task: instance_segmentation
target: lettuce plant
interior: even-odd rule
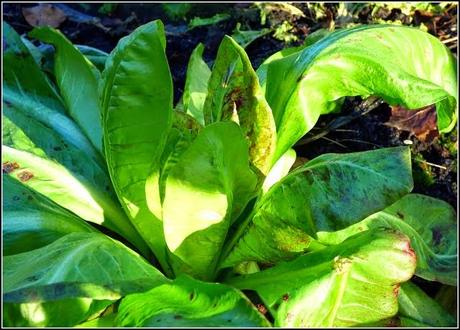
[[[179,103],[173,106],[173,86],[165,50],[166,41],[162,22],[153,20],[122,39],[110,54],[71,44],[59,31],[45,27],[33,29],[29,36],[55,47],[45,53],[4,24],[3,155],[4,220],[3,225],[3,275],[4,323],[10,326],[335,326],[383,325],[398,320],[404,325],[453,325],[452,317],[409,281],[413,276],[457,286],[456,213],[447,202],[412,193],[411,161],[409,148],[398,147],[346,154],[324,154],[292,170],[296,155],[292,145],[313,127],[319,115],[339,110],[344,96],[376,96],[411,109],[436,104],[439,131],[451,131],[457,120],[455,60],[441,42],[422,31],[400,26],[361,26],[328,34],[314,43],[273,54],[255,72],[244,50],[230,37],[223,38],[212,71],[202,59],[203,46],[199,44],[190,57],[184,93]]]

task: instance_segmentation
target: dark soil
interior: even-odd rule
[[[87,5],[86,9],[79,4],[64,4],[68,7],[87,15],[95,16],[106,29],[91,23],[77,22],[68,18],[59,28],[74,43],[88,45],[109,52],[115,47],[119,39],[128,34],[138,26],[154,19],[161,19],[164,23],[167,36],[167,55],[175,86],[175,102],[179,100],[183,90],[187,65],[191,52],[201,41],[205,46],[204,59],[211,66],[219,44],[225,34],[231,35],[238,21],[246,29],[258,30],[262,28],[258,10],[249,4],[193,4],[191,10],[184,18],[172,19],[166,15],[161,4],[119,4],[113,12],[104,14],[99,13],[100,4]],[[457,210],[457,131],[439,137],[430,142],[422,142],[408,133],[385,125],[391,115],[390,106],[383,104],[372,111],[329,133],[324,137],[296,148],[299,157],[310,159],[324,153],[335,152],[340,153],[369,150],[377,148],[403,145],[408,140],[412,141],[414,177],[415,183],[414,191],[445,200]],[[405,24],[417,26],[424,24],[430,33],[445,40],[456,36],[457,6],[435,14],[423,11],[417,11],[411,16],[406,15],[399,9],[380,9],[374,14],[365,4],[352,21],[358,23],[370,23],[377,18],[386,21],[398,20]],[[304,3],[295,5],[304,12],[305,17],[296,18],[282,11],[271,13],[267,21],[273,24],[285,20],[289,21],[294,27],[293,32],[298,38],[297,44],[301,43],[307,35],[319,29],[341,24],[348,20],[337,16],[337,4],[325,4],[326,13],[316,20],[315,12]],[[255,69],[270,55],[288,45],[268,35],[255,40],[246,49]],[[26,22],[21,8],[35,6],[35,4],[4,4],[4,20],[14,27],[20,34],[26,33],[33,28]],[[362,100],[355,98],[348,98],[345,103],[341,113],[322,116],[315,129],[310,132],[307,137],[315,135],[330,122],[339,116],[346,116],[354,112]],[[187,31],[187,19],[197,16],[209,17],[222,12],[230,13],[231,18],[217,24],[200,27]],[[457,42],[447,44],[456,55]],[[434,286],[426,286],[427,291],[433,290]]]

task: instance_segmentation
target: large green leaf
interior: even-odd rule
[[[96,233],[71,233],[44,247],[29,252],[3,257],[3,296],[4,308],[10,312],[19,309],[29,325],[52,326],[71,326],[83,322],[88,316],[89,310],[93,313],[104,308],[112,301],[116,300],[125,295],[138,292],[143,292],[168,281],[160,272],[150,265],[137,254],[122,244],[102,234]],[[74,311],[71,318],[67,319],[68,311]],[[67,311],[64,315],[58,315],[59,311]]]
[[[35,102],[64,113],[65,112],[62,99],[58,94],[53,85],[42,71],[27,47],[14,29],[4,22],[3,27],[2,36],[4,44],[3,49],[3,89],[7,85],[12,90],[21,94],[28,94]]]
[[[69,233],[83,231],[88,233],[96,230],[70,212],[62,208],[45,197],[35,192],[8,176],[4,176],[3,179],[2,191],[4,192],[3,199],[3,217],[2,221],[3,255],[10,255],[24,252],[39,248],[51,243],[63,236]]]
[[[8,24],[4,23],[4,29],[3,38],[5,45],[3,61],[4,65],[3,94],[3,101],[5,105],[10,105],[25,112],[32,117],[49,127],[59,134],[63,140],[81,150],[96,161],[103,165],[103,160],[101,156],[75,122],[65,115],[66,111],[63,104],[64,103],[47,77],[36,62],[27,46],[19,36]]]
[[[398,303],[397,299],[399,284],[411,278],[415,269],[415,253],[411,250],[408,237],[396,232],[377,230],[355,235],[342,243],[316,252],[309,253],[289,262],[285,262],[264,271],[231,279],[228,283],[240,289],[256,290],[275,317],[275,326],[286,327],[338,327],[353,326],[385,319],[396,314],[398,310]]]
[[[125,327],[220,327],[256,327],[269,326],[270,324],[241,292],[224,284],[202,282],[183,275],[172,282],[155,288],[147,292],[129,295],[122,300],[117,317],[117,325]]]
[[[209,125],[202,129],[196,138],[183,153],[177,163],[169,172],[166,182],[163,206],[163,217],[165,238],[170,250],[191,268],[191,272],[199,277],[208,279],[213,277],[218,257],[229,227],[242,211],[250,199],[255,196],[257,185],[257,177],[250,168],[248,156],[248,146],[238,125],[231,122],[222,122]]]
[[[206,63],[202,58],[204,47],[204,45],[200,43],[192,52],[188,65],[183,97],[184,110],[198,121],[202,125],[204,125],[204,121],[203,108],[207,93],[208,87],[208,82],[211,75],[211,71]]]
[[[456,233],[457,223],[455,210],[447,203],[441,200],[427,196],[416,194],[409,194],[384,210],[370,216],[364,220],[345,229],[335,232],[318,232],[318,241],[324,244],[337,244],[356,233],[373,228],[384,227],[396,229],[407,235],[411,240],[411,244],[417,255],[417,264],[416,275],[428,280],[437,281],[451,285],[457,285],[457,238]]]
[[[275,151],[276,143],[276,130],[274,120],[269,106],[263,95],[257,76],[252,67],[249,59],[243,48],[236,43],[231,37],[225,36],[219,48],[208,85],[208,92],[204,107],[204,117],[206,124],[224,120],[231,120],[237,122],[241,127],[249,143],[250,160],[263,174],[267,174],[273,162],[272,157]]]
[[[433,36],[418,29],[401,26],[375,25],[366,25],[334,32],[301,51],[268,63],[266,82],[266,98],[272,109],[276,124],[278,135],[276,158],[280,156],[315,125],[319,115],[334,111],[337,107],[336,102],[346,96],[363,96],[376,95],[393,105],[398,104],[410,109],[416,109],[436,103],[438,128],[440,132],[448,132],[454,127],[457,119],[456,93],[457,87],[455,60],[449,49]]]
[[[32,188],[85,220],[100,224],[119,233],[145,253],[147,248],[142,239],[131,224],[115,199],[107,173],[96,161],[87,155],[84,151],[67,144],[56,132],[19,109],[6,105],[4,109],[3,122],[3,141],[6,145],[4,156],[3,170],[13,178]]]
[[[55,75],[57,83],[66,105],[68,112],[99,152],[102,152],[102,138],[101,115],[99,106],[98,83],[100,76],[99,72],[88,59],[86,59],[76,47],[59,31],[49,27],[34,28],[34,30],[28,34],[32,37],[51,44],[56,48],[54,66],[55,64]]]
[[[401,286],[400,294],[398,299],[399,303],[399,314],[398,316],[402,326],[409,327],[417,326],[430,327],[451,327],[456,325],[455,319],[434,300],[414,284],[408,281]]]
[[[104,147],[110,175],[119,199],[134,225],[153,251],[167,273],[166,251],[161,220],[154,216],[148,209],[145,194],[145,184],[149,173],[158,171],[159,160],[172,124],[172,109],[173,95],[172,80],[165,53],[165,38],[163,24],[159,21],[153,21],[138,28],[128,36],[121,39],[108,58],[102,76],[101,97],[103,117]]]
[[[345,228],[390,205],[412,190],[410,151],[405,147],[395,147],[369,151],[344,154],[324,154],[310,161],[293,171],[272,187],[258,202],[253,213],[229,242],[224,251],[224,256],[228,256],[224,261],[222,267],[231,266],[243,261],[275,262],[291,257],[308,249],[314,248],[314,239],[319,231],[334,231]]]

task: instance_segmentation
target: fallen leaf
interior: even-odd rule
[[[67,17],[63,11],[49,4],[41,4],[34,7],[23,8],[22,12],[26,21],[33,27],[46,26],[50,26],[54,28],[58,28],[61,23],[65,21]]]
[[[391,115],[389,121],[385,123],[385,125],[399,129],[399,130],[408,131],[415,135],[421,142],[431,142],[434,138],[439,136],[439,132],[437,128],[437,119],[435,107],[436,106],[432,105],[420,109],[412,110],[405,109],[404,107],[398,106],[391,106]]]

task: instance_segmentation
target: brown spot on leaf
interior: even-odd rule
[[[50,26],[54,28],[58,28],[61,23],[65,21],[67,17],[64,12],[60,9],[50,4],[40,4],[34,7],[24,8],[22,10],[23,15],[25,19],[30,25],[35,27],[42,26]]]
[[[174,319],[178,320],[183,318],[182,317],[181,315],[180,315],[174,315]]]
[[[10,173],[19,168],[20,168],[19,164],[15,163],[17,162],[11,162],[7,161],[2,164],[2,169],[3,173],[9,174]]]
[[[400,327],[401,323],[400,318],[399,319],[398,315],[387,320],[385,324],[386,327]]]
[[[402,251],[403,249],[403,252],[411,256],[411,257],[415,259],[416,258],[416,254],[415,252],[410,245],[410,242],[408,241],[406,241],[404,245]]]
[[[288,301],[289,300],[289,296],[287,293],[283,295],[282,300],[284,301]]]
[[[28,171],[23,171],[18,174],[17,175],[21,182],[25,182],[29,180],[34,177],[33,173],[32,173]]]
[[[421,142],[430,142],[435,138],[439,136],[439,132],[437,129],[437,119],[436,110],[434,104],[420,109],[409,110],[399,106],[395,106],[391,107],[391,115],[389,121],[384,124],[388,126],[397,128],[397,129],[410,132],[416,136]]]
[[[393,295],[396,297],[398,297],[400,289],[400,284],[396,284],[393,288]]]
[[[228,119],[232,117],[234,109],[238,112],[242,106],[244,102],[244,96],[240,87],[235,87],[235,88],[225,95],[224,101],[224,105],[223,109],[222,116],[224,119]]]
[[[259,312],[264,315],[267,313],[267,308],[262,304],[257,304],[256,306]]]

